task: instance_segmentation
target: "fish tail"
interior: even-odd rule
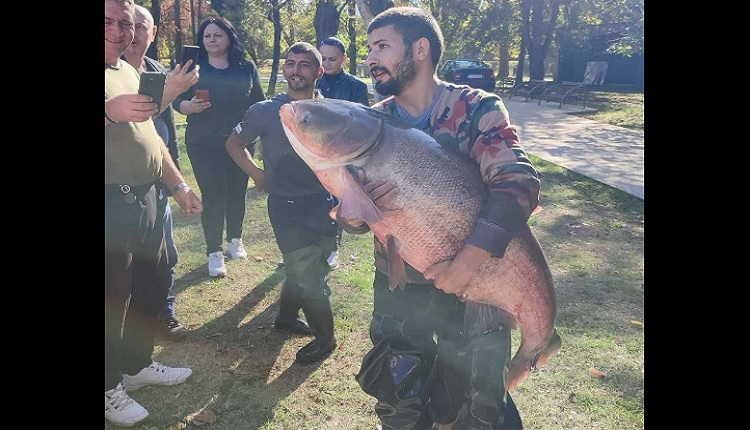
[[[560,349],[561,345],[561,338],[554,329],[552,333],[549,340],[544,347],[536,356],[532,362],[532,369],[539,367],[545,364],[551,356],[552,356]]]
[[[561,348],[561,338],[554,329],[552,334],[542,348],[535,354],[531,354],[528,350],[528,345],[521,345],[511,361],[508,374],[506,380],[506,386],[508,391],[512,390],[528,377],[531,371],[545,364],[549,358],[555,354]]]

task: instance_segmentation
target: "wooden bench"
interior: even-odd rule
[[[543,92],[539,95],[539,99],[538,104],[540,105],[542,101],[555,101],[559,102],[559,109],[565,104],[578,102],[582,104],[582,108],[586,108],[586,104],[590,97],[589,90],[590,85],[583,82],[562,81],[554,83],[546,87]]]
[[[525,102],[532,100],[540,95],[548,85],[552,84],[552,81],[536,80],[528,80],[520,83],[514,86],[510,91],[508,99],[511,99],[515,96],[526,96]]]
[[[504,77],[496,80],[496,88],[495,92],[498,94],[502,94],[507,93],[515,86],[516,79],[513,77]]]

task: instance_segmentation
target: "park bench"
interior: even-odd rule
[[[589,91],[590,85],[582,82],[561,81],[563,82],[556,82],[546,87],[539,96],[538,104],[541,105],[542,100],[543,102],[554,101],[559,102],[559,108],[562,108],[563,104],[577,102],[582,104],[582,108],[585,108],[590,96]]]
[[[536,80],[528,80],[520,83],[514,86],[510,91],[508,99],[511,99],[515,96],[526,96],[525,102],[532,100],[540,95],[548,85],[552,84],[552,81]]]
[[[498,94],[503,94],[509,92],[515,85],[516,81],[514,77],[504,77],[496,80],[496,91],[494,91]]]

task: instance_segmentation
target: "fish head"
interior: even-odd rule
[[[280,110],[281,123],[292,147],[303,160],[315,172],[352,163],[365,156],[379,142],[385,120],[368,112],[369,108],[357,103],[335,99],[316,98],[290,102],[282,106]]]

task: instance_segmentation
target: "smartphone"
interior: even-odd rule
[[[182,67],[184,67],[186,63],[190,58],[194,61],[190,66],[187,71],[188,72],[192,71],[196,64],[198,55],[200,50],[199,46],[191,45],[185,45],[183,46],[181,62]]]
[[[154,102],[157,104],[157,109],[161,112],[161,105],[163,96],[163,92],[166,78],[166,74],[159,72],[153,72],[145,71],[141,73],[139,89],[138,93],[148,95],[152,97]]]
[[[208,90],[195,90],[195,96],[199,98],[203,99],[204,102],[210,102],[210,95]]]

